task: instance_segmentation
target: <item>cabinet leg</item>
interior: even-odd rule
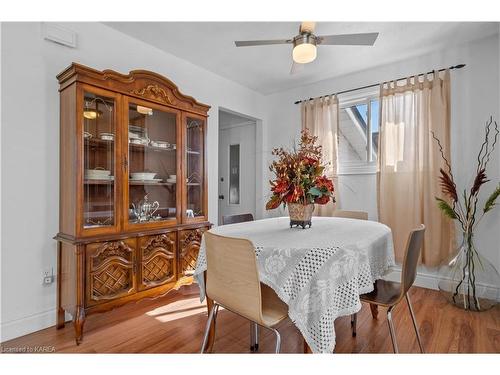
[[[61,283],[62,257],[62,243],[58,240],[57,247],[57,301],[56,324],[56,328],[59,329],[63,328],[65,324],[65,312],[61,305],[62,304],[61,297]]]
[[[85,311],[82,307],[78,307],[76,313],[76,315],[74,319],[75,337],[76,343],[78,345],[80,344],[83,338],[83,328],[86,316],[85,315]]]
[[[378,306],[374,304],[369,304],[370,308],[373,319],[377,319],[378,317]]]
[[[65,324],[65,311],[63,308],[59,307],[58,307],[57,311],[56,322],[57,322],[56,327],[58,329],[64,328]]]

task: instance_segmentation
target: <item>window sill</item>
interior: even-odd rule
[[[377,174],[377,162],[371,163],[345,163],[341,166],[339,166],[339,170],[338,175],[354,175],[373,174]]]

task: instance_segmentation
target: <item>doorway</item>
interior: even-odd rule
[[[251,213],[255,218],[256,212],[256,120],[228,110],[219,109],[219,143],[218,208],[218,219],[221,225],[223,216],[245,213]]]

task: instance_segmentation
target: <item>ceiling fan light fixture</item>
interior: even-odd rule
[[[292,55],[293,59],[296,63],[303,64],[309,63],[315,60],[317,55],[316,41],[316,37],[311,34],[303,34],[293,39],[293,43],[294,47],[293,48]]]
[[[314,44],[310,44],[304,43],[306,44],[302,44],[295,46],[292,53],[293,59],[296,63],[304,64],[307,63],[314,61],[317,55],[317,50],[315,45]]]

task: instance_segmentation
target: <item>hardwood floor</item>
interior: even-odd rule
[[[130,304],[108,313],[89,316],[84,328],[84,338],[81,345],[76,347],[72,323],[66,323],[66,327],[60,330],[51,327],[1,344],[3,352],[11,351],[15,347],[53,346],[56,352],[77,353],[195,353],[199,351],[207,315],[205,305],[199,302],[196,286],[191,285],[160,299]],[[471,353],[500,352],[500,305],[484,313],[467,312],[447,304],[436,291],[413,287],[411,295],[426,353]],[[358,316],[357,338],[351,337],[350,317],[339,318],[336,322],[336,353],[393,353],[385,312],[382,308],[377,320],[372,319],[369,306],[364,305]],[[215,353],[249,353],[249,325],[247,320],[221,309],[217,322],[216,341],[214,347]],[[393,314],[400,353],[415,353],[419,351],[406,303],[399,303]],[[277,326],[282,338],[282,353],[303,353],[303,338],[289,319]],[[261,328],[260,353],[272,353],[274,346],[274,335]]]

